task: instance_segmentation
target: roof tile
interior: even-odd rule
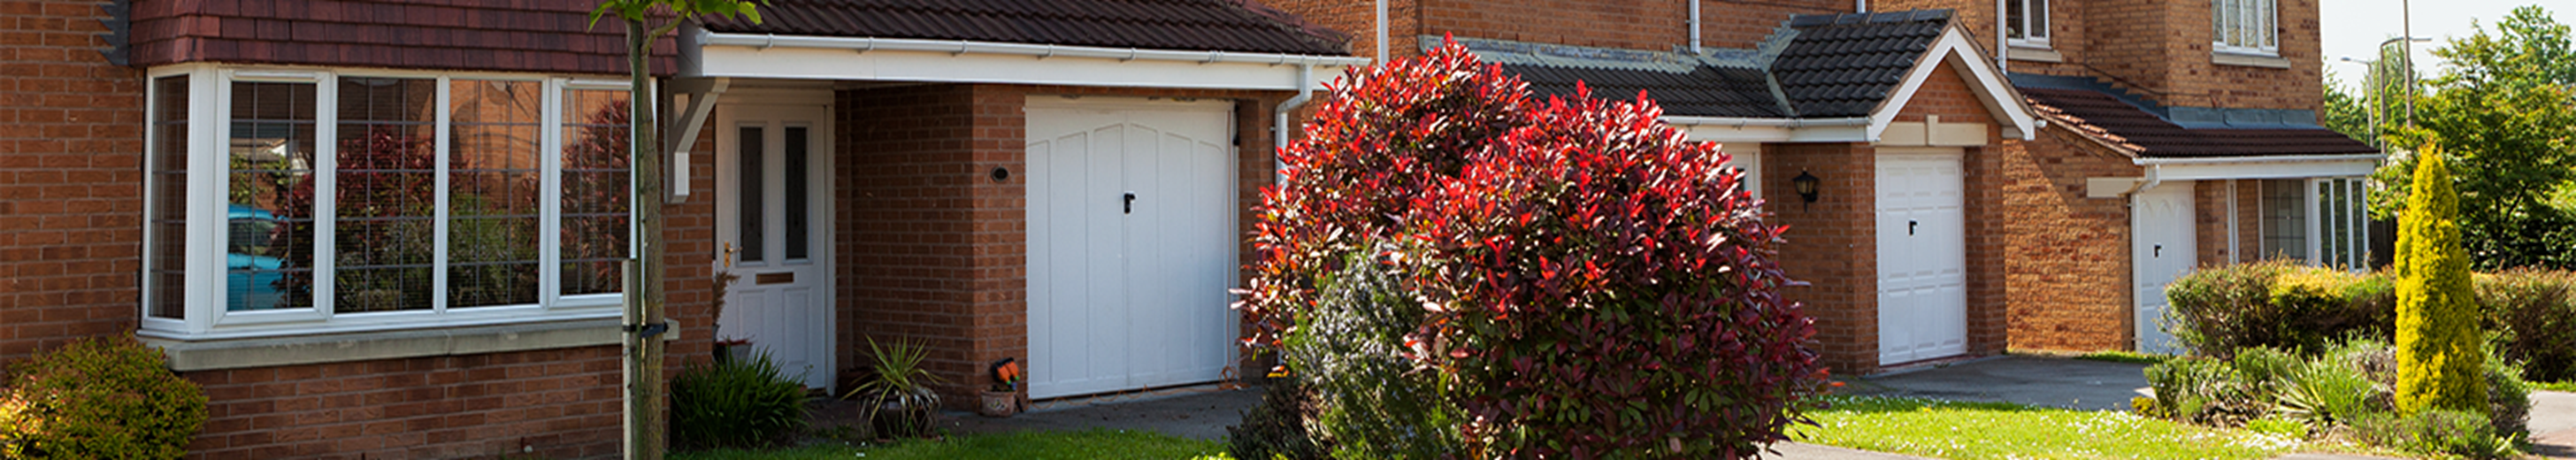
[[[1244,0],[775,0],[760,7],[765,21],[759,24],[725,18],[706,18],[704,27],[715,32],[986,41],[1107,47],[1323,55],[1348,55],[1345,37],[1305,23],[1294,16]]]

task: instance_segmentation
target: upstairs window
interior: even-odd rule
[[[2212,0],[2213,47],[2216,51],[2245,54],[2278,55],[2276,0]]]
[[[2012,45],[2022,45],[2045,48],[2049,46],[2049,15],[2048,0],[2006,0],[2005,34]]]
[[[183,339],[250,337],[617,317],[622,261],[630,252],[627,94],[621,81],[587,82],[552,76],[277,69],[190,65],[153,71],[146,173],[144,335]]]

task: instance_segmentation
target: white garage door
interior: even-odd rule
[[[1880,363],[1891,364],[1965,354],[1966,321],[1963,202],[1960,154],[1957,149],[1882,150],[1877,159],[1876,205],[1879,290],[1878,298]]]
[[[1238,323],[1228,305],[1236,277],[1237,166],[1230,136],[1232,104],[1223,102],[1180,102],[1093,98],[1075,100],[1033,95],[1027,109],[1026,182],[1029,389],[1033,398],[1042,398],[1216,381],[1232,357]]]
[[[2161,327],[2161,320],[2170,305],[2163,288],[2196,266],[2196,235],[2194,231],[2193,181],[2169,181],[2133,196],[2132,218],[2133,270],[2137,351],[2172,354],[2179,351],[2173,337]]]

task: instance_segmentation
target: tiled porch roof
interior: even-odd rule
[[[1713,49],[1699,55],[1486,40],[1459,40],[1484,59],[1520,75],[1540,95],[1571,96],[1577,80],[1585,83],[1598,98],[1630,99],[1643,89],[1673,116],[1772,118],[1835,118],[1865,116],[1885,103],[1913,67],[1929,52],[1953,18],[1951,10],[1917,10],[1875,13],[1795,16],[1754,49]],[[1438,39],[1425,37],[1424,46],[1438,46]]]
[[[714,32],[974,41],[1071,45],[1101,47],[1347,56],[1346,39],[1335,32],[1305,23],[1295,16],[1245,0],[776,0],[759,6],[764,21],[757,25],[745,20],[708,19],[703,26]]]
[[[2332,155],[2380,153],[2377,149],[2332,130],[2318,128],[2239,129],[2185,128],[2109,94],[2090,90],[2022,87],[2021,91],[2028,98],[2036,112],[2072,130],[2145,157],[2198,157]]]

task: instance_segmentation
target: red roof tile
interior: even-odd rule
[[[2238,129],[2184,128],[2104,93],[2086,90],[2033,88],[2025,87],[2020,89],[2031,102],[2035,111],[2070,129],[2145,157],[2199,157],[2329,155],[2380,153],[2377,149],[2339,133],[2321,128],[2295,129]]]
[[[1295,16],[1243,0],[775,0],[760,6],[764,22],[756,25],[742,20],[708,19],[704,27],[714,32],[954,40],[1182,50],[1207,50],[1314,55],[1347,55],[1346,40],[1337,33],[1307,24]]]

